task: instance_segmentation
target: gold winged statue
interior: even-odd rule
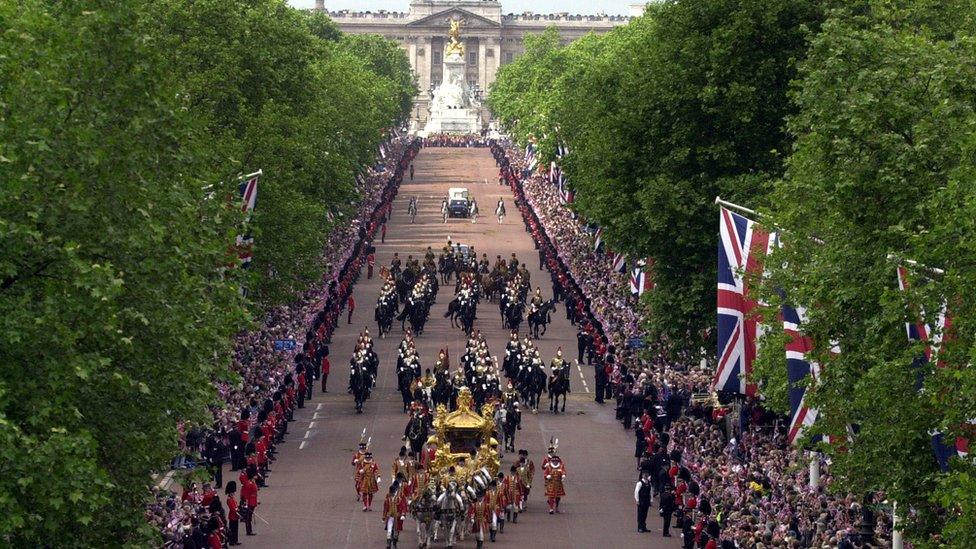
[[[465,19],[447,19],[450,26],[448,34],[450,41],[446,48],[446,55],[449,56],[456,53],[463,57],[465,52],[464,44],[461,41],[461,29],[465,22]]]

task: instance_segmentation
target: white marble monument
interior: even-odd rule
[[[443,80],[434,91],[430,105],[430,113],[423,132],[427,135],[442,133],[480,133],[480,125],[479,106],[465,79],[466,65],[464,55],[464,46],[460,39],[460,28],[464,21],[451,19],[449,37],[451,41],[446,47],[443,65]]]

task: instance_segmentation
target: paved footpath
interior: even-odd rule
[[[385,547],[381,518],[382,500],[390,481],[390,466],[400,447],[406,421],[395,379],[395,350],[401,338],[398,325],[387,339],[374,339],[380,361],[378,383],[362,414],[357,414],[346,388],[348,362],[358,334],[367,325],[376,336],[373,308],[381,285],[378,276],[368,281],[364,273],[354,291],[357,306],[351,326],[343,322],[335,333],[331,350],[333,367],[326,396],[317,385],[314,399],[297,412],[269,479],[269,487],[260,492],[261,503],[256,513],[254,538],[240,535],[245,546],[277,549],[289,547]],[[526,449],[539,468],[550,436],[559,438],[559,452],[567,466],[566,495],[560,515],[547,515],[541,470],[537,473],[527,512],[505,530],[490,547],[675,548],[679,542],[661,537],[661,520],[653,506],[648,521],[651,533],[636,533],[634,437],[614,420],[613,405],[593,402],[593,369],[584,365],[574,376],[566,414],[551,415],[545,399],[538,415],[523,413],[523,429],[517,433],[516,447]],[[376,240],[377,266],[388,265],[393,254],[421,256],[429,245],[437,252],[448,240],[474,245],[477,254],[487,253],[492,264],[498,254],[508,258],[513,251],[530,266],[533,286],[539,285],[547,299],[551,296],[550,276],[538,268],[538,254],[517,213],[510,188],[497,185],[497,170],[488,149],[424,148],[415,161],[415,179],[403,181],[384,244]],[[439,347],[449,346],[453,362],[463,354],[464,334],[442,316],[454,294],[452,284],[442,285],[428,325],[417,343],[423,367],[432,367]],[[364,426],[372,438],[372,450],[382,469],[382,483],[371,513],[363,512],[355,497],[350,460]],[[483,214],[476,223],[456,218],[443,224],[439,206],[449,187],[467,187],[476,198]],[[576,357],[575,329],[567,322],[561,305],[547,334],[538,342],[547,365],[559,345],[568,359]],[[476,327],[487,336],[491,353],[502,355],[507,338],[494,303],[482,302]],[[415,545],[415,524],[408,518],[399,546],[406,548]],[[504,198],[509,215],[500,226],[492,215],[499,197]],[[411,195],[419,198],[419,213],[413,225],[405,211]],[[505,455],[502,466],[506,472],[513,456]],[[469,537],[458,547],[474,547],[475,542]]]

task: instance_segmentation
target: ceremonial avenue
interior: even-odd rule
[[[628,0],[134,0],[126,2],[21,0],[0,11],[0,366],[0,547],[153,547],[167,549],[401,548],[970,549],[976,546],[976,319],[976,12],[970,1],[667,0],[626,5]]]
[[[368,280],[363,275],[353,294],[358,306],[349,325],[344,316],[331,343],[332,369],[328,394],[323,396],[316,385],[313,399],[296,413],[288,441],[282,445],[267,488],[262,491],[254,529],[258,535],[245,541],[252,547],[381,547],[386,538],[379,505],[364,513],[356,499],[350,460],[365,427],[381,472],[380,496],[388,491],[391,466],[401,446],[407,420],[396,387],[395,358],[401,335],[398,322],[388,339],[374,339],[380,361],[377,385],[362,415],[355,413],[351,395],[346,393],[344,370],[360,332],[366,328],[375,336],[372,308],[381,285],[379,277]],[[526,511],[515,524],[507,524],[494,547],[677,547],[657,535],[635,533],[635,505],[631,496],[636,478],[632,436],[614,420],[613,400],[598,405],[593,398],[593,366],[574,371],[565,415],[549,413],[545,394],[538,414],[523,412],[522,430],[517,432],[516,447],[526,450],[539,468],[551,437],[559,438],[559,453],[567,467],[566,494],[559,515],[548,515],[539,470]],[[474,246],[478,255],[509,257],[513,253],[529,264],[533,288],[538,285],[547,299],[552,296],[547,273],[538,269],[538,255],[512,202],[511,189],[497,184],[498,169],[486,148],[424,148],[415,161],[415,180],[405,180],[396,199],[384,244],[376,240],[376,265],[388,265],[395,251],[401,258],[422,256],[428,245],[437,251],[449,239]],[[431,367],[440,348],[449,347],[451,357],[461,357],[466,336],[442,317],[453,294],[453,284],[442,285],[425,333],[415,339],[423,366]],[[509,213],[501,225],[487,211],[475,224],[464,218],[443,222],[439,206],[449,187],[467,187],[485,211],[503,198]],[[560,308],[545,336],[536,342],[546,363],[561,346],[571,358],[576,354],[576,333]],[[496,304],[483,302],[474,328],[486,335],[492,355],[503,355],[509,331],[502,329]],[[407,519],[399,547],[411,547],[415,539],[413,520]],[[416,221],[411,225],[406,206],[412,196],[420,201]],[[661,532],[655,506],[649,520],[652,531]],[[506,451],[501,468],[506,472],[516,454]],[[458,547],[474,547],[471,535]]]

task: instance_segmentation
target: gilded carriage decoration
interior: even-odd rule
[[[492,437],[494,430],[494,405],[485,403],[479,415],[473,409],[473,400],[470,390],[466,387],[461,387],[457,397],[457,409],[449,413],[444,405],[437,406],[433,425],[435,432],[428,441],[437,443],[437,449],[431,472],[432,477],[437,477],[442,485],[452,481],[462,484],[468,483],[475,472],[482,468],[487,469],[492,476],[496,475],[500,466],[500,459],[496,448],[499,443]]]

